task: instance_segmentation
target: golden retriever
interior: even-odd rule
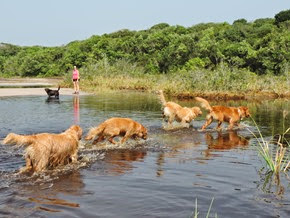
[[[145,141],[147,138],[147,130],[144,126],[137,122],[131,119],[127,118],[110,118],[102,123],[98,126],[94,128],[90,129],[90,130],[85,139],[85,140],[89,140],[93,139],[97,136],[99,137],[93,141],[93,145],[103,140],[107,137],[109,136],[108,141],[114,144],[116,144],[115,140],[114,142],[114,137],[119,136],[123,136],[121,143],[123,143],[129,139],[131,137],[135,139],[138,138],[136,137],[143,138]]]
[[[20,173],[26,172],[28,171],[39,172],[49,168],[53,168],[59,165],[63,165],[68,163],[77,161],[78,144],[82,135],[82,131],[81,127],[77,125],[73,125],[63,133],[57,134],[43,133],[32,135],[20,135],[13,133],[9,133],[3,141],[3,144],[8,144],[25,145],[27,146],[25,154],[26,166],[20,169]]]
[[[202,107],[209,111],[209,112],[206,117],[206,123],[202,126],[202,130],[204,130],[207,126],[211,124],[213,120],[218,120],[217,130],[219,130],[221,126],[222,122],[228,122],[229,124],[228,130],[232,130],[235,125],[239,126],[239,121],[246,117],[250,117],[250,113],[248,107],[243,106],[237,107],[216,106],[210,106],[210,105],[208,101],[200,97],[196,97],[195,99],[201,103],[201,107]]]
[[[168,102],[166,101],[162,90],[160,90],[159,93],[160,99],[163,106],[164,107],[163,112],[163,117],[165,117],[168,119],[168,123],[171,127],[173,121],[181,122],[182,126],[187,127],[189,127],[190,122],[196,118],[198,116],[202,114],[202,112],[199,107],[193,107],[191,108],[183,107],[176,103],[172,102]]]

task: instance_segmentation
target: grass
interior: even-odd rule
[[[195,205],[195,209],[193,213],[192,214],[192,218],[198,218],[199,212],[198,211],[197,200],[196,198]],[[209,218],[210,213],[214,199],[213,197],[212,200],[210,204],[209,208],[207,212],[206,218]],[[217,218],[217,214],[215,214],[215,217]]]
[[[137,90],[149,92],[162,89],[167,94],[174,96],[192,97],[197,95],[211,97],[222,96],[225,98],[240,98],[251,95],[258,95],[262,93],[276,97],[286,96],[290,97],[290,93],[284,91],[288,89],[290,82],[290,76],[288,72],[281,76],[277,76],[269,75],[259,76],[246,70],[233,70],[225,67],[221,67],[215,70],[204,70],[206,69],[192,71],[178,70],[165,74],[153,74],[145,73],[145,69],[135,64],[128,63],[127,61],[121,60],[113,64],[109,64],[106,60],[102,60],[97,63],[88,65],[80,69],[81,82],[80,83],[82,91],[96,92],[112,90]],[[71,77],[70,73],[65,76],[62,86],[72,86]]]
[[[283,134],[278,136],[278,140],[272,139],[268,141],[266,141],[261,132],[257,124],[254,119],[252,119],[258,131],[258,137],[252,130],[248,129],[256,139],[258,143],[258,147],[257,148],[259,152],[259,153],[265,162],[269,170],[277,175],[281,172],[286,172],[290,165],[289,156],[289,152],[287,152],[287,150],[290,146],[289,142],[286,140],[285,135],[290,131],[289,127]],[[270,145],[274,146],[276,145],[277,146],[275,154],[273,153],[271,148]],[[287,145],[284,148],[283,143]]]

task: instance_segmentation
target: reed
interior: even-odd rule
[[[289,142],[286,140],[285,135],[290,131],[289,127],[283,134],[278,136],[278,140],[273,138],[271,140],[267,141],[263,136],[257,124],[253,118],[252,119],[258,131],[258,135],[256,134],[248,128],[248,130],[256,139],[258,143],[258,145],[257,150],[258,148],[259,153],[265,162],[269,170],[277,175],[281,172],[286,172],[290,165],[289,157],[289,153],[287,152],[287,148],[289,148]],[[272,151],[271,146],[277,146],[275,154]],[[283,143],[287,145],[284,148]]]
[[[194,218],[198,218],[199,213],[198,211],[197,198],[195,201],[195,208],[194,212],[193,212],[191,217]],[[210,204],[209,208],[207,212],[206,218],[209,218],[210,214],[210,213],[214,199],[213,197],[212,200]],[[215,218],[216,218],[218,217],[216,213],[215,216]]]

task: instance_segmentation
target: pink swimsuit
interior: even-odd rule
[[[73,70],[73,79],[78,79],[79,77],[79,71],[77,70]]]

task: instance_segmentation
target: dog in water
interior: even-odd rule
[[[108,138],[108,141],[114,144],[116,144],[115,140],[114,142],[114,137],[119,136],[123,136],[121,143],[123,143],[129,139],[130,138],[136,139],[137,137],[141,138],[145,140],[147,139],[147,130],[144,126],[137,122],[131,119],[127,118],[110,118],[96,127],[91,129],[90,130],[85,139],[85,140],[89,140],[93,139],[97,136],[99,137],[93,141],[93,144],[100,142],[106,138]]]
[[[159,96],[162,104],[164,108],[163,111],[163,117],[166,117],[168,121],[168,123],[171,127],[173,121],[181,122],[182,126],[187,127],[189,127],[190,122],[196,118],[198,116],[202,114],[202,112],[200,108],[198,107],[186,108],[188,107],[183,107],[176,103],[172,102],[168,102],[166,101],[162,90],[159,91]]]
[[[60,85],[57,90],[53,90],[48,88],[45,88],[45,90],[48,96],[48,98],[51,98],[53,96],[58,99],[59,97],[59,95]]]
[[[202,126],[202,130],[204,130],[207,126],[211,124],[213,120],[217,120],[218,121],[217,130],[219,130],[221,126],[222,122],[228,122],[229,124],[228,130],[232,130],[235,125],[239,126],[240,119],[241,120],[246,117],[246,118],[250,116],[250,113],[248,107],[243,106],[237,107],[215,106],[210,106],[209,102],[206,100],[200,97],[196,97],[195,99],[201,103],[201,107],[202,107],[209,111],[209,112],[206,117],[206,123]]]
[[[82,131],[81,127],[77,125],[73,125],[68,129],[64,132],[59,134],[43,133],[32,135],[20,135],[13,133],[8,134],[4,140],[3,139],[3,144],[13,144],[27,146],[25,152],[26,166],[20,169],[20,173],[28,172],[30,171],[34,172],[38,172],[42,171],[46,169],[51,169],[59,165],[64,165],[71,162],[75,163],[77,160],[78,145],[82,135]]]

